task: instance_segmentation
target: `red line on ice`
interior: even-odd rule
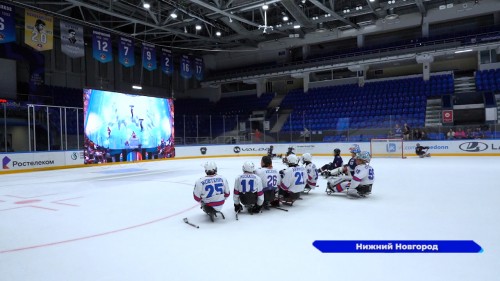
[[[24,247],[20,248],[4,250],[0,250],[0,254],[20,251],[51,246],[82,240],[103,236],[120,232],[132,229],[159,222],[166,219],[176,216],[195,208],[199,206],[199,203],[189,208],[167,216],[147,222],[141,224],[135,225],[128,227],[101,233],[72,239],[55,242],[50,243],[31,246]]]

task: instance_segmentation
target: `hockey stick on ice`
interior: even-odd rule
[[[198,228],[199,228],[199,226],[195,224],[189,222],[187,218],[184,218],[183,221],[187,224],[193,227]]]
[[[280,207],[270,206],[270,208],[272,208],[284,211],[288,212],[290,210],[286,209]]]

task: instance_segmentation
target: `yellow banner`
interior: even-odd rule
[[[27,9],[25,11],[25,43],[36,50],[41,51],[49,50],[53,49],[53,17]]]

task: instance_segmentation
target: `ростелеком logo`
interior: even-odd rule
[[[3,169],[11,169],[7,166],[11,161],[11,159],[9,157],[5,156],[2,161]]]

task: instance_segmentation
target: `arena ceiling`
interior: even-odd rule
[[[382,19],[392,20],[407,14],[415,14],[425,16],[428,10],[438,8],[444,5],[470,3],[471,5],[480,4],[480,0],[447,0],[286,0],[161,0],[25,0],[21,1],[10,1],[15,5],[27,8],[35,8],[54,13],[63,18],[74,19],[91,26],[112,30],[117,33],[130,35],[138,39],[164,46],[194,50],[226,50],[240,47],[255,48],[262,42],[288,37],[292,34],[304,35],[308,33],[339,29],[358,29]],[[268,10],[263,9],[264,3],[268,6]],[[149,8],[145,8],[144,4],[149,4]]]

